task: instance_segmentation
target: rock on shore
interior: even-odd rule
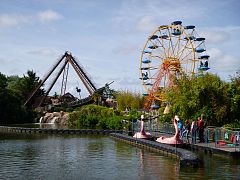
[[[40,119],[40,123],[49,123],[54,124],[54,123],[62,125],[67,125],[68,119],[69,118],[69,114],[66,112],[61,111],[59,112],[47,113],[42,117]]]

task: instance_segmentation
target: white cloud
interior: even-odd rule
[[[239,39],[239,37],[235,35],[240,33],[240,26],[227,26],[225,27],[212,27],[204,28],[200,29],[199,34],[201,36],[206,38],[206,43],[208,44],[219,45],[233,40]]]
[[[10,74],[15,75],[23,74],[22,70],[19,68],[14,68],[10,70]]]
[[[217,31],[204,31],[201,33],[200,34],[201,36],[206,38],[207,42],[207,43],[216,44],[221,43],[228,40],[230,36],[230,34],[229,33],[224,31],[219,30]]]
[[[4,28],[17,26],[28,23],[31,21],[31,17],[27,16],[19,15],[0,15],[0,28]]]
[[[137,79],[135,80],[127,78],[123,78],[118,81],[116,80],[111,87],[112,88],[119,91],[129,91],[138,93],[142,93],[146,91],[145,90],[141,84],[140,80],[138,81]]]
[[[8,63],[7,62],[5,59],[5,58],[0,57],[0,62],[2,67],[3,66]]]
[[[113,24],[117,27],[121,27],[121,29],[127,29],[132,32],[133,31],[137,31],[149,33],[149,31],[153,31],[157,26],[165,24],[169,24],[173,21],[180,20],[188,21],[189,20],[202,18],[206,17],[208,9],[202,6],[198,6],[199,2],[192,2],[190,3],[183,0],[179,2],[166,1],[152,0],[150,4],[149,1],[142,0],[140,4],[139,1],[133,0],[131,1],[124,1],[116,14],[112,19]]]
[[[45,10],[47,11],[43,11],[36,14],[31,15],[13,14],[4,14],[0,15],[0,28],[5,28],[22,26],[25,24],[37,23],[41,22],[42,23],[49,23],[55,21],[60,20],[64,17],[62,15],[55,11],[51,10]]]
[[[156,19],[152,16],[145,16],[141,17],[137,23],[136,28],[138,30],[144,32],[150,32],[157,27]]]
[[[49,48],[40,48],[42,49],[31,50],[33,51],[28,51],[27,53],[36,55],[51,56],[56,56],[58,54],[56,50]]]
[[[136,54],[136,52],[139,52],[140,55],[140,51],[141,47],[139,45],[135,44],[131,44],[128,42],[126,42],[122,44],[113,50],[115,52],[118,54],[130,55],[131,54]]]
[[[43,11],[39,13],[38,13],[37,17],[39,21],[44,23],[46,22],[50,22],[62,19],[63,17],[63,16],[55,11],[51,10],[46,10],[48,11]]]
[[[208,50],[208,52],[210,56],[210,65],[213,71],[216,72],[228,72],[229,74],[229,75],[235,72],[236,72],[237,69],[240,68],[240,57],[235,57],[225,53],[226,52],[222,52],[220,49],[214,48],[212,48]]]

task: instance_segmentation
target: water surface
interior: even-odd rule
[[[6,134],[0,133],[0,179],[122,179],[198,179],[217,179],[220,177],[223,179],[240,179],[240,163],[238,159],[231,159],[222,157],[199,155],[202,160],[200,167],[196,169],[188,168],[179,168],[179,162],[175,159],[163,156],[159,154],[140,149],[124,143],[115,140],[107,136],[90,136],[68,135],[26,135]]]

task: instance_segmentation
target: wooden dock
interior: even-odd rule
[[[33,134],[69,134],[94,135],[108,135],[111,133],[121,133],[124,131],[120,130],[109,130],[91,129],[60,129],[42,128],[32,128],[14,127],[0,126],[0,132],[12,133],[16,133]]]
[[[116,139],[132,145],[135,146],[153,151],[162,153],[163,154],[170,157],[176,157],[178,158],[180,163],[180,167],[184,167],[185,166],[190,167],[188,166],[194,167],[198,167],[199,160],[197,156],[192,152],[188,150],[172,145],[164,144],[154,141],[142,139],[133,138],[132,136],[129,136],[117,133],[111,133],[110,136]]]
[[[187,149],[194,151],[203,151],[204,153],[216,155],[222,155],[232,157],[236,157],[240,158],[240,145],[238,144],[235,145],[231,144],[230,145],[232,146],[226,145],[220,145],[216,142],[211,142],[209,143],[203,143],[189,144],[185,147],[187,147]]]

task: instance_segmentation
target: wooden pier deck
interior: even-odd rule
[[[230,157],[236,157],[240,158],[240,146],[239,144],[235,145],[229,144],[232,146],[226,145],[220,145],[215,142],[211,142],[209,143],[203,143],[189,144],[185,147],[187,147],[187,149],[195,151],[202,151],[208,154],[222,155],[226,156],[226,155]]]
[[[197,156],[192,152],[188,150],[172,145],[165,144],[150,140],[133,138],[132,136],[129,136],[118,133],[111,133],[110,136],[116,139],[132,145],[135,146],[153,151],[162,153],[167,156],[176,157],[179,159],[180,167],[186,166],[189,167],[198,167],[199,160]]]

